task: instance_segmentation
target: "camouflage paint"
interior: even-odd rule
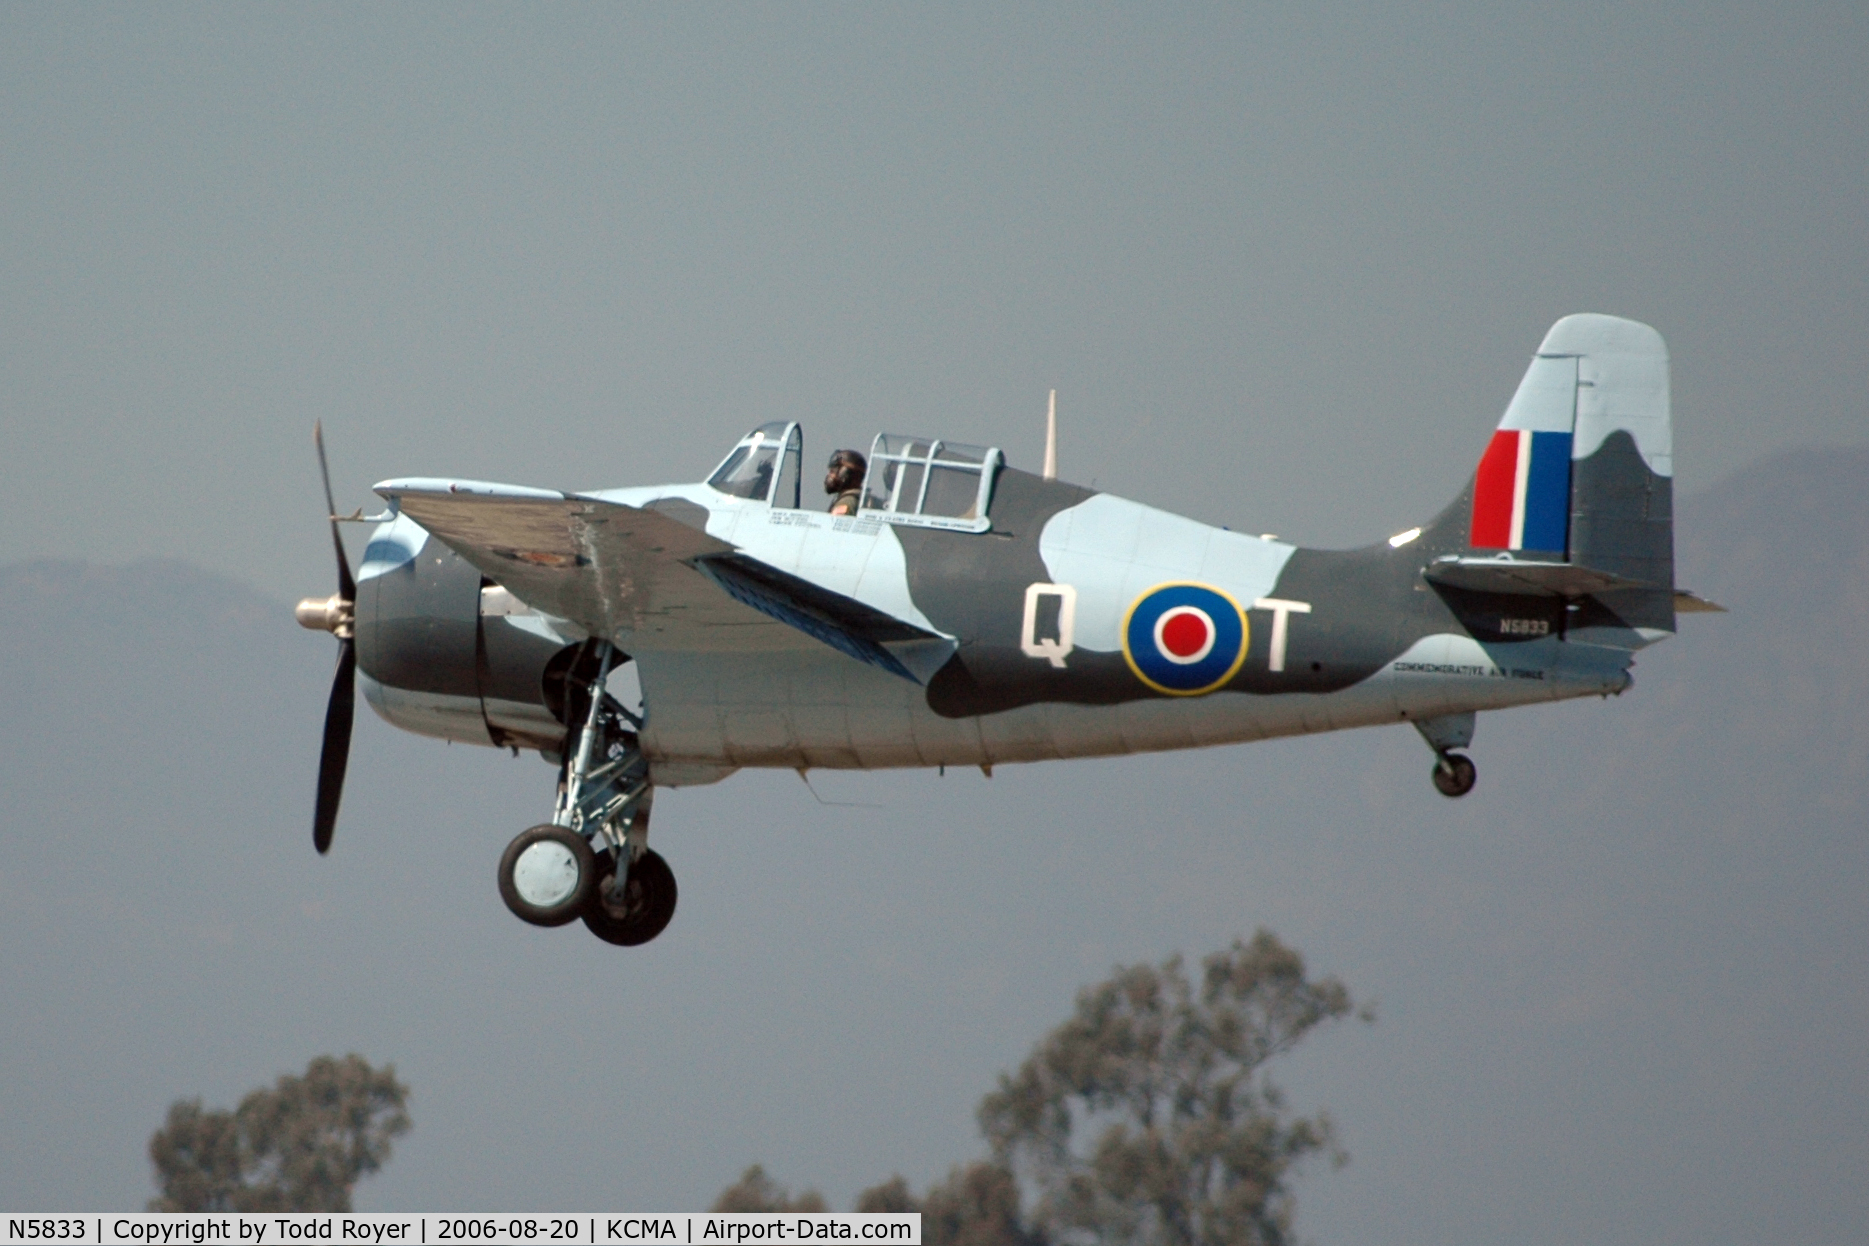
[[[1423,576],[1437,560],[1520,557],[1498,543],[1500,505],[1526,507],[1528,483],[1476,505],[1475,481],[1423,528],[1358,550],[1324,551],[1227,531],[1100,492],[1002,467],[993,479],[985,528],[867,511],[847,518],[728,495],[701,484],[571,495],[468,482],[392,481],[378,488],[405,512],[376,535],[360,581],[359,652],[372,705],[401,726],[476,742],[542,743],[552,724],[539,681],[550,656],[587,634],[606,634],[638,664],[647,718],[640,740],[657,783],[711,781],[739,766],[862,768],[992,763],[1180,748],[1410,720],[1623,690],[1632,652],[1674,629],[1666,347],[1650,328],[1611,317],[1577,316],[1558,321],[1538,352],[1494,439],[1545,436],[1572,452],[1565,521],[1535,516],[1539,544],[1567,540],[1569,562],[1641,584],[1582,598],[1452,587]],[[1151,679],[1136,658],[1135,610],[1172,605],[1169,584],[1212,613],[1237,602],[1245,651],[1181,687],[1165,665]],[[482,618],[481,587],[501,584],[537,612]],[[427,541],[415,515],[454,548]],[[1483,518],[1491,545],[1473,540]]]

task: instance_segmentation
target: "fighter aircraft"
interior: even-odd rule
[[[340,645],[318,781],[313,843],[327,852],[337,817],[358,677],[372,709],[396,727],[446,740],[539,752],[558,772],[553,816],[513,839],[497,867],[500,895],[520,919],[546,927],[578,920],[612,944],[640,945],[664,930],[676,907],[676,880],[646,839],[655,788],[715,783],[743,767],[856,769],[979,766],[1206,746],[1407,721],[1433,750],[1433,786],[1457,798],[1476,782],[1470,747],[1477,711],[1625,691],[1634,653],[1674,632],[1677,611],[1720,609],[1673,586],[1669,361],[1661,335],[1636,321],[1586,313],[1558,320],[1543,340],[1462,493],[1427,522],[1359,549],[1316,550],[1203,523],[1055,478],[1055,422],[1040,475],[1010,467],[1000,449],[890,433],[875,437],[853,514],[812,506],[799,424],[772,422],[750,431],[703,482],[572,493],[468,480],[401,478],[375,486],[389,507],[381,516],[337,516],[318,433],[340,590],[297,606],[301,624],[335,633]],[[354,580],[337,527],[341,518],[376,523]]]

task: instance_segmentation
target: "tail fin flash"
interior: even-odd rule
[[[1535,357],[1479,463],[1475,479],[1469,544],[1478,548],[1563,554],[1567,550],[1578,362],[1576,358],[1541,354]]]
[[[1673,631],[1672,456],[1668,354],[1658,332],[1636,321],[1585,313],[1562,318],[1547,333],[1479,462],[1472,487],[1468,534],[1469,555],[1438,578],[1524,584],[1594,600],[1579,624]]]

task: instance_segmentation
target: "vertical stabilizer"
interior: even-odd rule
[[[1473,483],[1468,545],[1476,552],[1543,562],[1564,561],[1643,586],[1599,593],[1579,607],[1578,626],[1673,630],[1672,452],[1668,354],[1662,337],[1646,324],[1607,315],[1582,314],[1563,317],[1547,333],[1480,460]]]

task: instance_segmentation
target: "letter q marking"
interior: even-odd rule
[[[1021,649],[1029,657],[1047,659],[1054,668],[1065,668],[1067,656],[1074,650],[1074,621],[1077,593],[1073,585],[1040,582],[1029,585],[1025,592],[1021,641]],[[1057,637],[1039,638],[1037,634],[1040,599],[1048,597],[1057,599]]]

